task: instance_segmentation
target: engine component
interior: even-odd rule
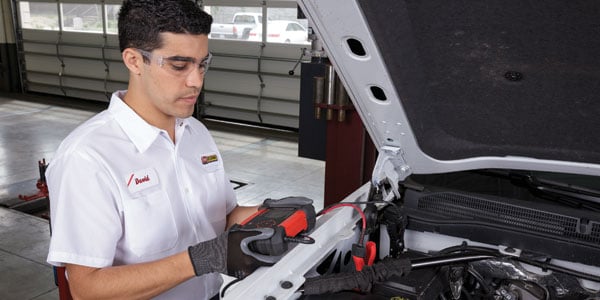
[[[375,295],[383,296],[387,299],[392,299],[392,297],[401,297],[405,299],[418,300],[423,300],[434,299],[443,292],[444,284],[440,275],[440,267],[436,268],[430,268],[412,271],[410,276],[398,277],[400,276],[393,276],[389,278],[389,280],[374,285],[372,292]]]
[[[600,249],[600,219],[597,213],[583,210],[577,210],[564,207],[508,198],[494,197],[480,194],[445,191],[439,192],[418,192],[407,189],[404,200],[409,229],[432,232],[453,236],[468,236],[472,240],[493,245],[504,245],[543,254],[556,259],[561,259],[596,265],[600,262],[600,258],[597,254]]]
[[[508,281],[497,290],[494,299],[501,300],[542,300],[547,299],[547,292],[541,287],[539,285],[532,282],[521,281],[513,280]]]

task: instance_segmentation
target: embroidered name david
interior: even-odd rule
[[[136,185],[138,185],[145,182],[149,182],[150,181],[150,177],[147,175],[141,178],[135,178],[134,181]],[[133,178],[134,174],[133,173],[131,178]]]
[[[155,186],[159,183],[158,177],[155,170],[152,168],[148,168],[146,169],[140,170],[130,173],[127,178],[126,185],[130,192],[133,193]]]

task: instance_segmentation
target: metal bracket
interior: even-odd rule
[[[410,168],[403,157],[404,153],[401,148],[390,146],[382,146],[379,151],[379,155],[374,168],[372,178],[372,185],[377,188],[382,188],[387,181],[391,186],[391,192],[383,190],[383,201],[390,201],[395,197],[400,199],[399,188],[399,182],[403,180],[412,173]]]
[[[511,248],[513,247],[501,246],[501,244],[498,248],[499,253],[500,253],[507,256],[520,257],[522,253],[522,251],[521,249]]]

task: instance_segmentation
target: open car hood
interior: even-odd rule
[[[600,127],[600,59],[596,58],[600,45],[600,2],[580,1],[521,1],[359,0],[298,0],[300,8],[307,16],[379,151],[371,182],[319,213],[314,230],[309,233],[314,244],[298,244],[272,266],[257,270],[226,293],[227,299],[497,299],[507,300],[598,299],[600,295],[600,194],[597,183],[600,173],[600,136],[594,130]],[[539,174],[576,179],[595,179],[591,189],[535,176]],[[411,270],[409,275],[401,264],[409,262]],[[364,272],[369,259],[375,264]]]
[[[600,3],[587,1],[544,1],[537,4],[520,1],[485,2],[477,1],[406,1],[388,0],[372,1],[302,0],[300,8],[315,24],[314,28],[373,140],[381,153],[390,152],[401,179],[411,174],[426,174],[475,169],[494,168],[531,170],[594,175],[600,175],[600,135],[595,132],[600,126],[600,61],[598,55],[600,48]]]

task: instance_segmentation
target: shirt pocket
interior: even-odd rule
[[[177,229],[172,210],[171,203],[166,192],[160,189],[154,189],[154,190],[138,194],[124,201],[124,224],[127,243],[132,252],[138,256],[152,255],[172,249],[176,245],[178,237]]]

